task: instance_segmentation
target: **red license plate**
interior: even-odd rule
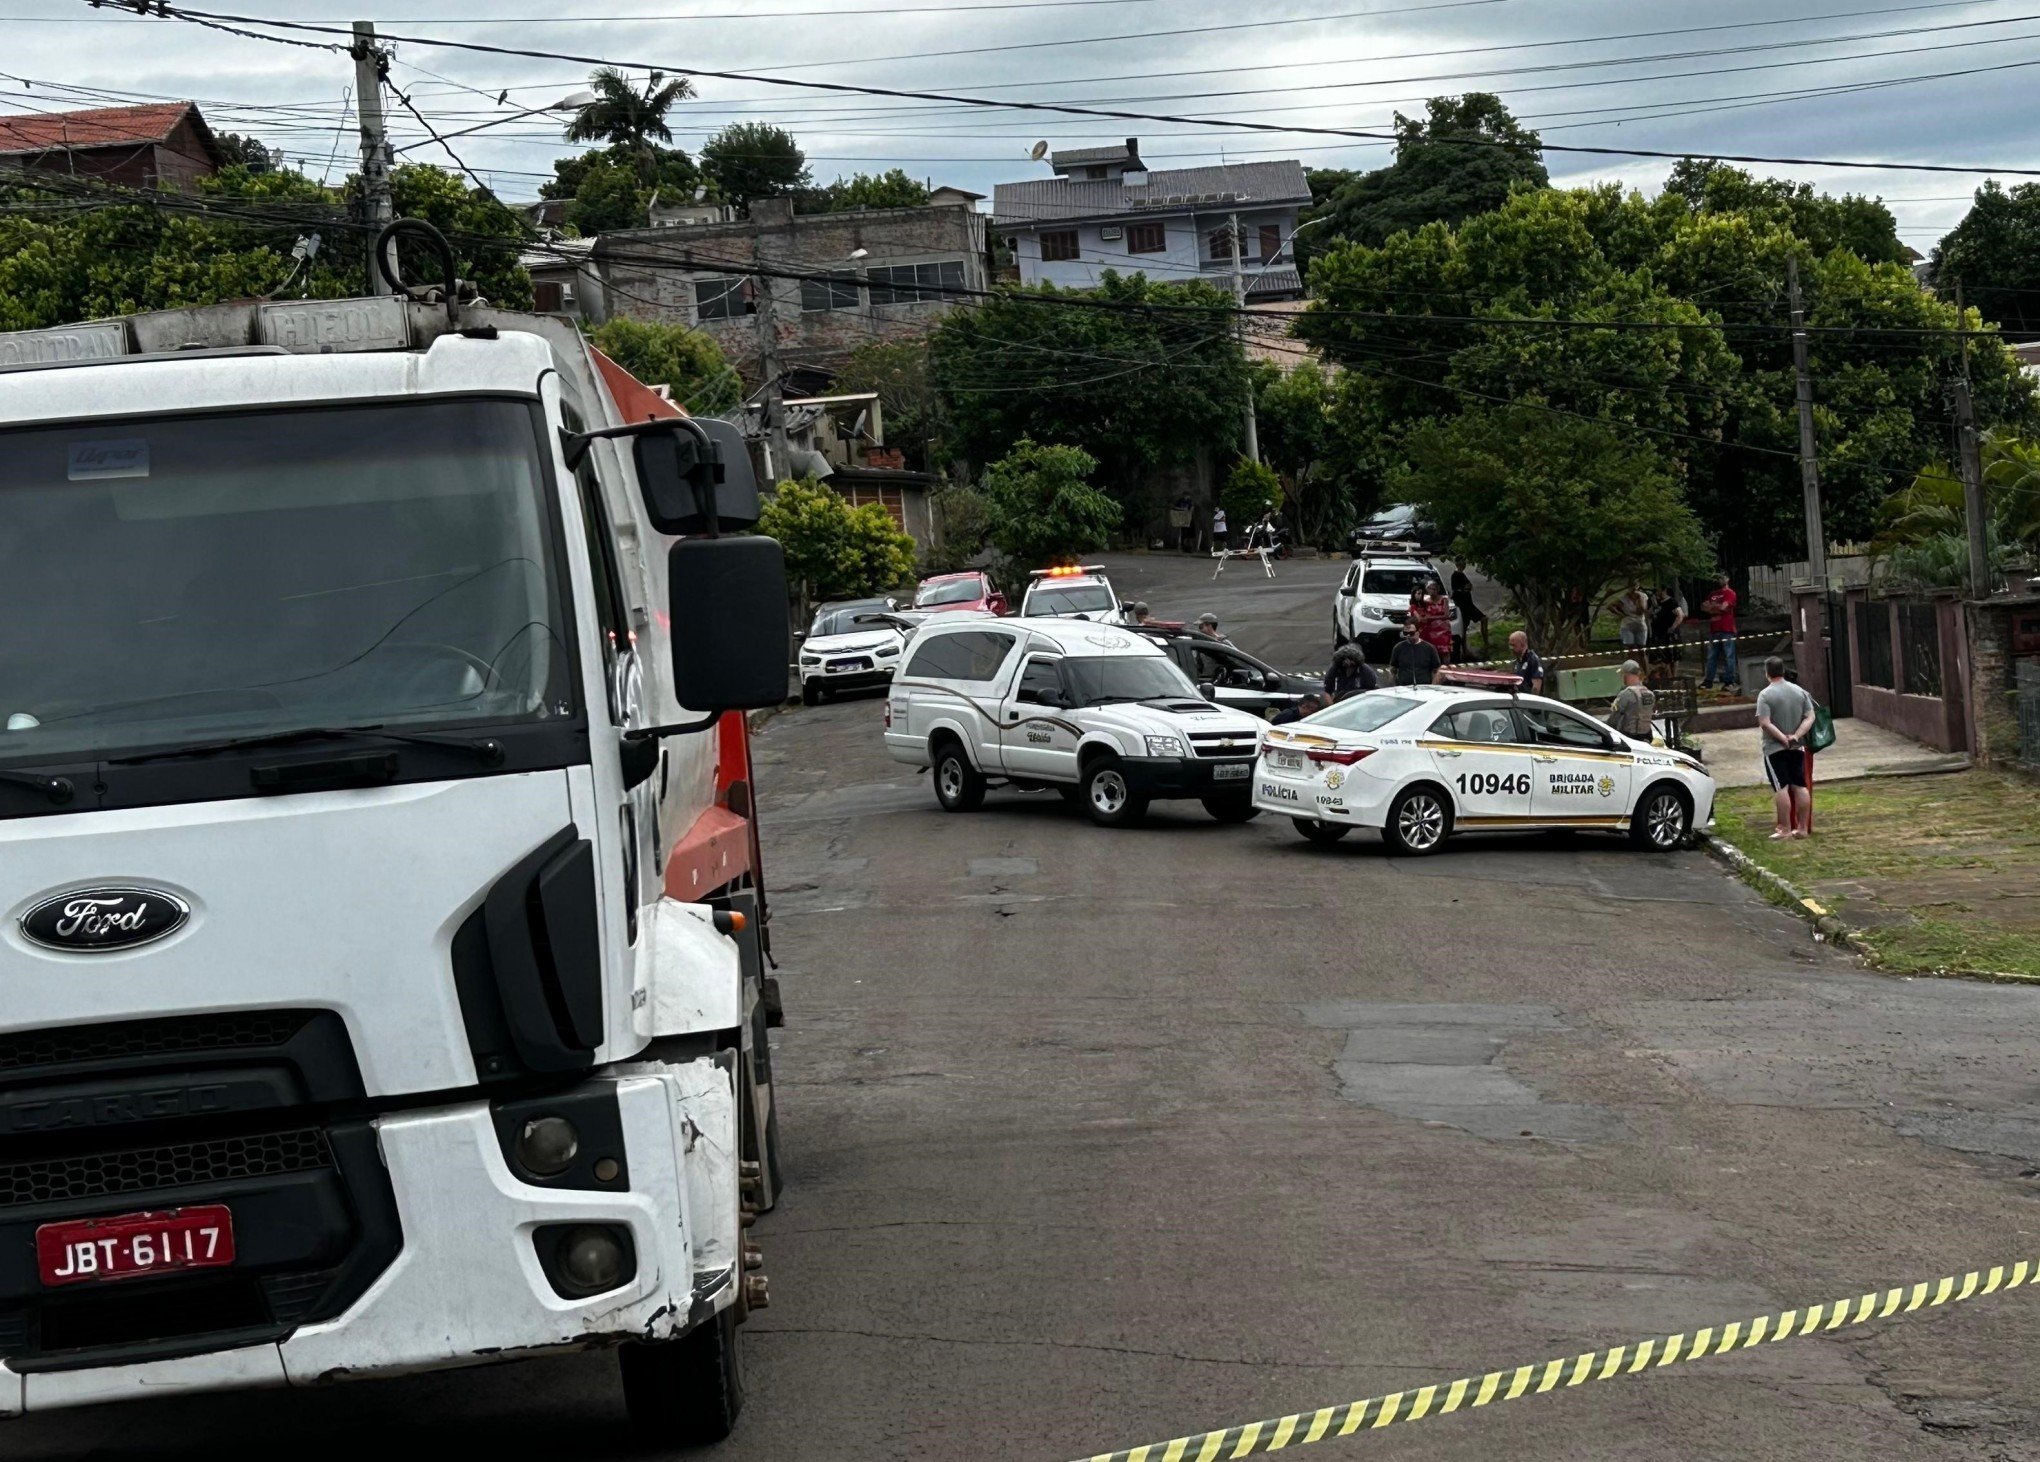
[[[35,1234],[39,1276],[46,1287],[145,1276],[187,1269],[221,1267],[234,1263],[235,1248],[231,1211],[224,1205],[209,1205],[45,1224]]]

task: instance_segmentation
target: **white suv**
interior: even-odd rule
[[[1253,817],[1252,775],[1263,725],[1255,716],[1207,702],[1163,649],[1130,631],[1081,620],[962,620],[944,616],[916,632],[888,696],[885,719],[886,748],[897,761],[933,770],[939,804],[952,812],[977,809],[994,780],[1026,790],[1055,789],[1103,826],[1137,822],[1155,798],[1195,798],[1220,821],[1243,822]]]
[[[1333,614],[1333,646],[1357,643],[1370,660],[1383,660],[1402,632],[1412,594],[1430,579],[1444,580],[1427,558],[1408,553],[1368,553],[1353,560],[1335,596]],[[1452,632],[1455,638],[1464,634],[1464,622],[1457,604],[1452,605]]]

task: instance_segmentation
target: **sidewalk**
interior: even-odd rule
[[[1815,758],[1815,786],[1864,777],[1959,770],[1970,765],[1966,755],[1942,753],[1898,734],[1851,717],[1835,722],[1836,744]],[[1721,789],[1762,785],[1766,781],[1759,755],[1759,738],[1753,702],[1749,707],[1750,726],[1740,729],[1702,733],[1692,738],[1702,746],[1707,767]]]

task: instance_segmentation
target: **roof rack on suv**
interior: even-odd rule
[[[1357,551],[1357,557],[1387,557],[1428,559],[1430,555],[1417,540],[1383,540],[1364,543]]]

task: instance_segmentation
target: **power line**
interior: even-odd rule
[[[1301,135],[1347,137],[1370,141],[1397,141],[1394,135],[1340,128],[1277,124],[1071,105],[1044,101],[1000,101],[978,96],[786,77],[494,45],[389,32],[384,40],[500,55],[630,69],[660,69],[670,74],[860,95],[946,102],[959,105],[1096,117],[1119,121],[1149,121]],[[1576,144],[1544,144],[1542,151],[1676,161],[1703,154],[1719,161],[1765,165],[2040,177],[2040,169],[1723,153],[1704,148],[1675,151]],[[337,33],[333,28],[302,23],[188,10],[156,1],[151,13],[168,18],[248,23],[321,34]],[[1514,146],[1499,139],[1452,137],[1436,139],[1439,145],[1485,148]],[[95,5],[113,0],[87,0]]]

